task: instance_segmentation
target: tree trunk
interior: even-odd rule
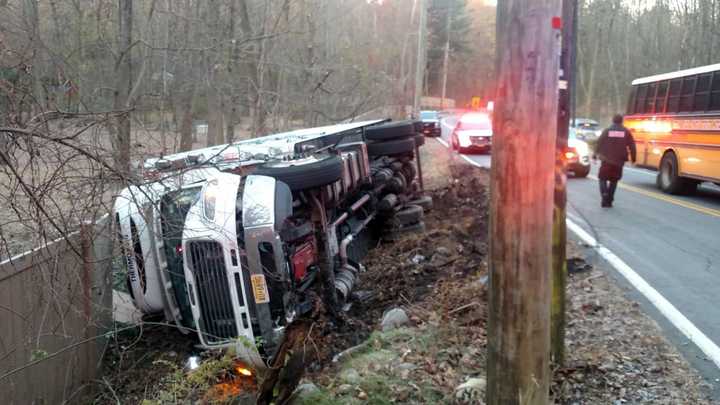
[[[40,22],[38,6],[36,0],[24,0],[25,9],[24,13],[28,23],[27,29],[30,39],[29,47],[32,51],[32,55],[31,77],[33,89],[34,101],[31,110],[31,114],[40,114],[45,110],[47,102],[45,93],[42,82],[43,72],[40,55],[42,48],[42,43],[40,37]]]
[[[232,41],[228,47],[227,58],[227,83],[234,87],[237,81],[235,76],[237,72],[239,57],[238,41],[236,35],[235,22],[237,18],[237,0],[230,0],[228,36]],[[225,131],[225,142],[230,143],[234,142],[235,128],[238,118],[238,99],[233,90],[224,103],[224,116],[226,128]]]
[[[129,109],[129,97],[132,87],[132,63],[131,54],[133,13],[132,8],[133,0],[118,0],[119,24],[118,39],[119,59],[116,64],[116,72],[117,82],[115,90],[115,110],[124,110]],[[120,115],[117,119],[115,164],[119,175],[130,176],[130,165],[131,123],[129,113]]]
[[[593,52],[592,61],[589,68],[590,69],[587,82],[587,90],[585,103],[585,116],[592,116],[592,106],[594,99],[595,77],[596,67],[599,63],[598,59],[602,42],[602,33],[603,31],[601,22],[600,24],[599,22],[596,37],[596,43]]]
[[[180,112],[181,119],[180,124],[180,151],[187,151],[193,149],[193,101],[195,97],[195,92],[196,86],[194,83],[190,83],[190,87],[187,91],[187,93],[183,95],[178,108]]]
[[[558,81],[560,32],[551,25],[553,18],[560,15],[560,0],[507,0],[498,4],[499,10],[498,30],[503,34],[497,48],[498,86],[493,125],[495,134],[491,180],[489,320],[488,324],[487,405],[548,405],[550,374],[549,364],[550,344],[550,287],[552,239],[553,192],[558,101]]]
[[[223,127],[222,104],[221,96],[217,90],[212,87],[207,87],[208,128],[207,133],[206,146],[213,146],[219,144],[224,139],[223,134]]]

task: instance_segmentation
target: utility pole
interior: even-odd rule
[[[496,70],[498,78],[493,122],[494,144],[491,178],[490,219],[490,270],[487,368],[488,372],[487,405],[547,405],[549,400],[550,315],[553,194],[557,119],[561,0],[499,0],[498,5]]]
[[[413,113],[418,116],[420,109],[420,103],[423,91],[424,76],[425,70],[425,52],[427,7],[426,0],[417,0],[419,8],[419,17],[418,36],[416,61],[415,84],[415,88],[413,108]]]
[[[447,13],[446,38],[446,42],[444,51],[443,68],[442,96],[441,101],[441,109],[444,110],[445,108],[446,88],[447,84],[448,64],[450,45],[450,37],[452,18],[452,6],[448,6],[446,13]]]
[[[576,14],[577,0],[562,0],[562,40],[560,64],[561,68],[557,125],[554,202],[553,221],[553,252],[551,318],[551,359],[557,365],[564,364],[567,266],[566,252],[567,234],[566,220],[567,180],[565,160],[565,154],[568,144],[568,134],[572,105],[571,98],[574,93],[573,83],[575,74],[573,62],[575,51],[575,38],[573,30]]]

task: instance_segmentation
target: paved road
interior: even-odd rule
[[[568,218],[578,224],[619,257],[661,294],[717,345],[720,345],[720,187],[703,185],[695,196],[671,196],[660,192],[655,186],[655,172],[627,166],[612,209],[601,209],[596,173],[598,168],[594,166],[591,175],[585,179],[568,179]],[[670,339],[693,365],[701,372],[714,387],[714,397],[720,400],[720,371],[646,300],[640,294],[629,288],[630,293],[661,326]],[[486,167],[490,166],[490,156],[478,155],[465,155],[465,159]],[[443,124],[443,138],[448,139],[456,118],[452,118]]]

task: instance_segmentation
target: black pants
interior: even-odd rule
[[[609,180],[599,179],[600,188],[600,192],[603,199],[603,202],[608,203],[612,203],[614,200],[614,196],[616,189],[618,181],[616,180]]]
[[[600,191],[604,204],[610,204],[614,201],[614,197],[618,181],[622,178],[623,165],[620,165],[607,162],[602,162],[599,172],[599,181]]]

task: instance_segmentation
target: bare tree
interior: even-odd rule
[[[133,87],[132,70],[132,57],[133,37],[132,33],[133,25],[133,0],[118,0],[118,56],[115,68],[117,80],[115,91],[115,109],[120,110],[129,110],[130,96]],[[118,116],[115,139],[116,149],[116,167],[119,172],[130,174],[131,122],[129,113]]]

